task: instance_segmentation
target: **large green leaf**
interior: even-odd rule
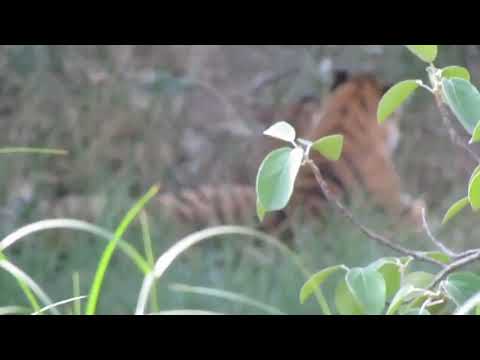
[[[480,210],[480,173],[477,173],[470,182],[468,192],[468,198],[473,209],[476,211]]]
[[[469,71],[466,68],[458,66],[450,66],[443,69],[442,70],[442,76],[446,78],[460,78],[470,82],[471,78]]]
[[[387,299],[393,298],[398,291],[400,287],[401,283],[401,278],[402,276],[400,266],[400,261],[394,258],[384,258],[386,259],[381,259],[370,265],[371,269],[378,271],[384,278],[386,285],[386,293]]]
[[[280,122],[275,124],[264,132],[264,135],[268,136],[291,143],[295,141],[296,137],[296,132],[294,128],[289,124],[286,122]]]
[[[345,280],[346,279],[342,279],[338,285],[335,291],[335,303],[338,314],[346,316],[349,315],[363,315],[365,314],[361,306],[355,298],[351,292]]]
[[[333,136],[328,136],[318,140],[311,147],[329,160],[334,161],[338,161],[341,156],[343,148],[344,138],[342,135],[331,135]]]
[[[473,133],[475,128],[480,120],[480,93],[476,87],[466,80],[458,78],[453,78],[451,79],[444,79],[442,82],[443,94],[449,106],[462,125],[468,132],[471,136]]]
[[[350,291],[362,308],[365,314],[372,315],[377,315],[381,314],[385,307],[386,299],[386,290],[387,292],[385,281],[381,274],[371,268],[368,267],[363,269],[357,268],[349,271],[346,277],[347,284]]]
[[[335,266],[327,268],[312,276],[305,284],[302,288],[300,294],[300,301],[303,305],[314,293],[325,281],[335,273],[341,270],[348,271],[348,269],[343,265],[338,265],[340,266]]]
[[[453,205],[450,208],[447,212],[442,222],[442,226],[446,224],[460,213],[463,209],[467,207],[469,203],[469,199],[470,198],[466,197],[458,201]]]
[[[408,49],[423,61],[429,63],[433,63],[437,57],[438,53],[438,46],[436,45],[405,45]]]
[[[303,161],[304,153],[302,149],[281,148],[270,153],[263,162],[259,170],[256,184],[257,196],[265,212],[277,211],[286,208],[294,190],[295,181]]]
[[[417,288],[424,289],[428,287],[434,279],[434,275],[430,273],[419,271],[420,272],[415,272],[408,274],[405,278],[403,283],[405,284],[409,284]]]
[[[475,295],[480,292],[480,276],[473,273],[465,272],[461,272],[450,275],[445,282],[444,286],[446,291],[450,298],[454,301],[457,306],[461,306],[464,304]]]
[[[379,123],[383,123],[410,97],[419,86],[416,80],[407,80],[399,83],[392,87],[383,97],[380,102],[378,109],[377,116]]]
[[[473,313],[474,311],[475,315],[480,315],[480,292],[479,292],[467,301],[461,306],[458,307],[454,314],[455,315],[469,315]]]

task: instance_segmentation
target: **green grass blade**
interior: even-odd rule
[[[115,250],[118,242],[126,231],[128,227],[138,215],[140,212],[146,205],[160,190],[158,186],[154,186],[133,206],[121,222],[115,233],[115,237],[108,244],[103,254],[98,266],[89,295],[86,311],[86,315],[94,315],[95,313],[103,281],[105,274]]]
[[[24,293],[31,305],[33,310],[35,311],[39,311],[41,308],[37,300],[37,299],[31,290],[25,283],[18,279],[16,279],[19,284],[20,287]]]
[[[30,313],[30,309],[25,307],[15,306],[3,306],[5,307],[0,307],[0,316],[11,315],[25,315]]]
[[[73,287],[73,296],[78,299],[80,296],[80,274],[77,272],[75,272],[72,277]],[[74,302],[73,307],[73,314],[79,316],[81,315],[81,303],[79,300]]]
[[[36,283],[33,279],[13,264],[5,259],[0,261],[0,267],[9,273],[15,278],[19,281],[27,285],[38,297],[44,304],[46,306],[51,305],[53,302],[43,290]],[[59,313],[55,308],[51,309],[52,314],[59,315]]]
[[[148,315],[163,316],[215,316],[221,316],[225,314],[200,310],[169,310],[171,311],[166,311],[155,313],[150,314]]]
[[[28,225],[17,230],[0,241],[0,261],[1,259],[1,253],[21,240],[27,239],[28,236],[38,232],[56,229],[66,229],[86,232],[96,236],[104,240],[109,241],[116,237],[114,234],[99,227],[82,221],[67,219],[56,219],[54,220],[46,220]],[[148,263],[134,247],[128,243],[120,239],[118,244],[119,248],[123,251],[144,274],[148,274],[152,269]]]
[[[307,270],[297,255],[291,251],[288,247],[276,239],[266,234],[248,228],[235,226],[221,226],[200,231],[190,235],[179,241],[161,256],[156,263],[153,272],[147,275],[144,280],[137,302],[135,314],[140,315],[145,314],[146,303],[153,284],[155,280],[160,278],[178,257],[192,247],[206,240],[227,235],[241,235],[255,238],[279,250],[285,255],[291,257],[294,263],[299,269],[307,280],[311,277],[311,273]],[[324,297],[322,292],[318,289],[315,294],[324,314],[331,315],[330,309]]]
[[[64,156],[68,155],[68,152],[64,150],[58,149],[48,149],[38,148],[16,147],[10,147],[8,148],[0,148],[0,155],[19,154],[27,154],[50,155],[55,155]]]
[[[34,313],[31,314],[34,315],[39,315],[47,311],[58,307],[62,305],[68,304],[70,303],[79,301],[86,298],[88,296],[78,296],[80,297],[76,297],[58,302],[47,306]]]
[[[142,228],[142,236],[144,247],[145,255],[148,262],[151,268],[153,269],[155,262],[155,258],[151,238],[150,234],[150,230],[147,213],[144,210],[140,215],[140,220]],[[156,313],[160,312],[160,309],[157,296],[157,291],[155,281],[152,285],[152,289],[150,302],[152,311]]]
[[[275,307],[274,307],[255,300],[243,295],[230,292],[222,290],[203,287],[194,287],[182,284],[174,284],[170,286],[170,290],[177,292],[194,294],[201,295],[218,298],[240,304],[247,305],[251,307],[256,308],[270,315],[287,315]]]
[[[19,286],[24,293],[31,305],[33,310],[36,311],[40,310],[40,306],[36,298],[30,289],[25,283],[18,279],[16,279],[19,285]],[[4,260],[8,260],[6,256],[0,251],[0,261]]]

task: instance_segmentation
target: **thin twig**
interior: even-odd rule
[[[351,223],[357,227],[368,237],[376,242],[404,255],[413,257],[415,259],[428,263],[437,265],[446,269],[446,265],[440,262],[426,256],[419,252],[408,249],[394,243],[385,237],[373,231],[358,221],[350,210],[347,209],[337,198],[333,196],[318,167],[312,160],[308,160],[307,163],[311,168],[315,176],[317,182],[328,201],[335,205],[339,209],[343,216],[347,218]]]
[[[426,214],[426,210],[424,207],[422,210],[422,216],[423,226],[424,228],[426,233],[430,239],[438,249],[450,257],[454,258],[458,258],[461,254],[456,253],[448,248],[439,241],[433,234],[428,224]]]
[[[480,260],[480,251],[476,250],[478,251],[469,256],[459,260],[448,266],[437,275],[430,286],[427,288],[430,290],[434,289],[438,285],[449,275],[457,271],[470,265],[475,262]]]

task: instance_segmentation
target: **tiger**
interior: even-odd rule
[[[344,201],[348,201],[363,194],[368,194],[375,204],[381,207],[388,215],[414,225],[417,230],[421,225],[421,212],[424,206],[423,200],[415,200],[409,195],[402,192],[401,181],[394,164],[393,155],[398,146],[400,138],[399,123],[401,114],[399,109],[387,123],[380,125],[377,120],[377,109],[382,96],[389,90],[390,86],[385,86],[371,73],[350,74],[345,71],[337,71],[328,97],[323,103],[315,97],[306,97],[285,109],[279,110],[281,118],[287,118],[296,131],[299,138],[313,141],[329,135],[339,134],[344,136],[344,147],[341,159],[336,162],[330,161],[318,154],[311,154],[311,158],[319,168],[332,193]],[[204,185],[196,189],[182,189],[179,194],[163,193],[158,196],[157,203],[162,210],[172,215],[180,222],[202,226],[251,223],[256,213],[256,191],[253,178],[251,184]],[[285,210],[270,214],[264,222],[255,222],[261,230],[278,235],[288,227],[288,221],[300,208],[304,217],[318,219],[327,208],[327,201],[312,172],[308,167],[302,167],[296,181],[293,195],[288,206]],[[278,115],[265,113],[259,115],[259,121],[266,125],[271,124]],[[280,142],[265,137],[266,150],[271,151],[280,146]],[[253,164],[258,168],[260,162]]]

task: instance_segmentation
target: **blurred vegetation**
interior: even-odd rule
[[[135,200],[153,183],[160,183],[165,190],[210,183],[217,184],[241,180],[253,185],[259,159],[263,156],[260,136],[262,127],[254,121],[252,106],[286,104],[308,94],[324,97],[328,91],[328,65],[354,71],[372,71],[387,83],[423,75],[423,67],[400,46],[362,45],[8,45],[0,48],[0,143],[4,146],[29,146],[67,149],[70,155],[61,158],[32,155],[4,156],[0,162],[0,228],[4,236],[20,226],[48,218],[61,217],[78,218],[112,229]],[[315,304],[300,306],[297,293],[305,280],[288,261],[266,249],[215,240],[190,252],[176,264],[158,288],[162,310],[174,308],[198,308],[227,313],[256,313],[251,307],[173,291],[168,285],[178,283],[222,289],[246,295],[292,314],[317,313]],[[420,96],[409,104],[401,125],[403,136],[396,158],[406,191],[426,199],[434,227],[449,246],[457,248],[477,247],[473,215],[460,220],[446,232],[438,227],[440,218],[451,203],[464,195],[465,182],[475,165],[451,145],[441,127],[437,111],[429,98]],[[80,272],[82,292],[86,292],[105,244],[86,235],[62,231],[38,234],[11,250],[11,259],[40,283],[56,301],[72,295],[72,273]],[[309,268],[315,270],[339,263],[364,265],[388,252],[367,240],[355,229],[334,214],[330,214],[328,227],[297,223],[295,233],[298,251]],[[108,272],[100,305],[100,313],[120,314],[132,312],[142,279],[126,258],[118,254]],[[476,83],[480,80],[480,52],[476,45],[443,45],[441,63],[468,66]],[[187,229],[180,229],[152,206],[149,210],[156,256],[166,249]],[[25,304],[24,299],[15,282],[7,275],[0,273],[0,305]],[[293,75],[254,93],[255,86],[263,77],[293,69],[299,70]],[[419,249],[430,246],[424,235],[406,232],[397,239]],[[373,210],[362,212],[362,217],[373,227],[381,228],[387,222],[383,215]],[[126,239],[142,250],[139,224],[128,231]]]

